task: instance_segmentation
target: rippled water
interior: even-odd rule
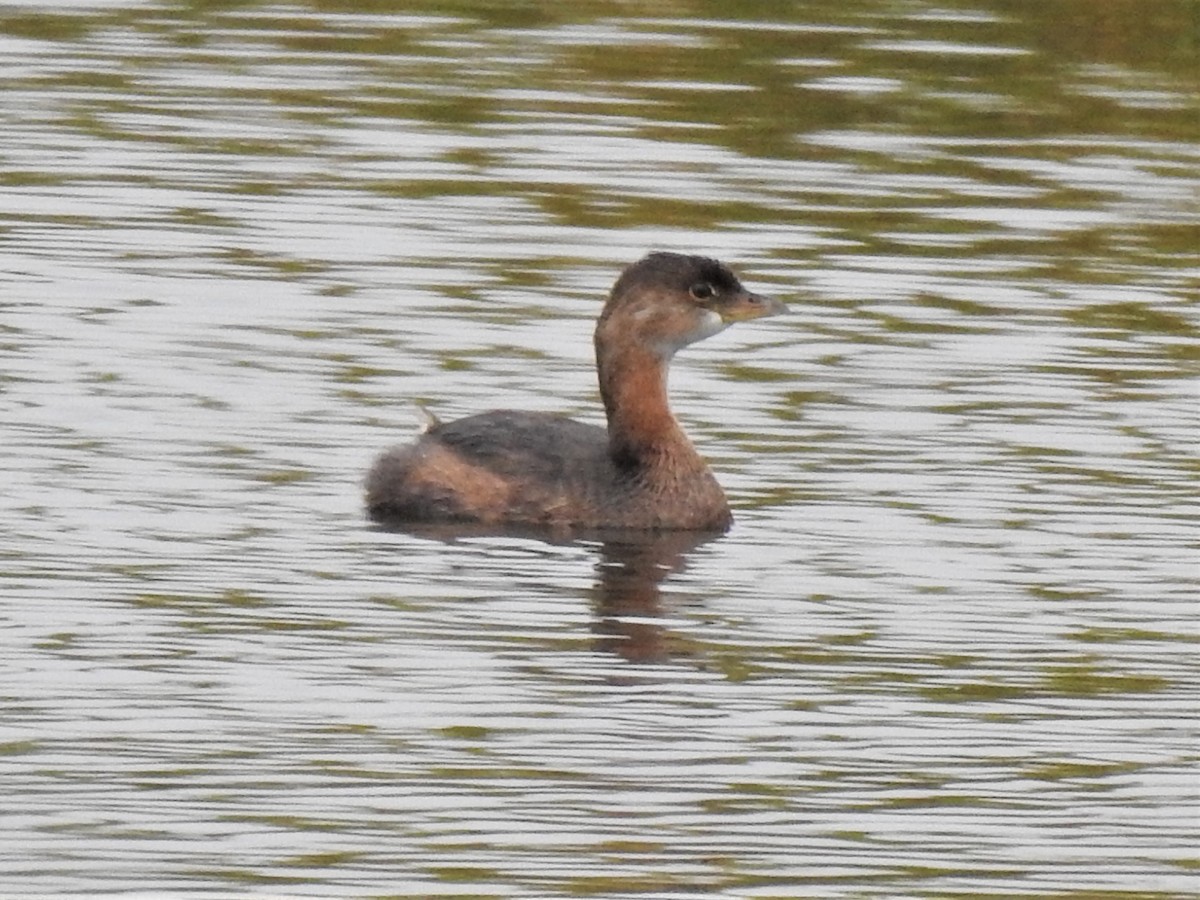
[[[1200,372],[1200,163],[1195,6],[1187,2],[751,4],[431,4],[397,13],[389,5],[108,3],[0,5],[0,510],[0,895],[67,895],[1166,898],[1200,896],[1197,643]],[[448,417],[506,405],[596,418],[590,325],[619,267],[651,248],[709,252],[792,305],[792,315],[742,326],[683,354],[672,373],[676,410],[730,492],[739,522],[713,542],[385,532],[364,521],[358,482],[375,453],[418,427],[413,399]]]

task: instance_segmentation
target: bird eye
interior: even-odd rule
[[[704,282],[693,285],[690,289],[691,296],[697,300],[707,300],[714,296],[715,291],[711,284]]]

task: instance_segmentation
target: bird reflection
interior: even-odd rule
[[[451,544],[465,538],[492,537],[500,536],[530,538],[549,544],[594,543],[598,550],[595,582],[587,591],[594,614],[594,647],[634,663],[656,663],[691,655],[683,641],[662,622],[664,607],[661,587],[666,578],[685,569],[690,556],[697,548],[722,536],[722,531],[618,532],[596,532],[559,535],[545,532],[456,525],[417,525],[406,522],[378,522],[384,529]]]
[[[655,663],[686,654],[686,649],[661,620],[663,613],[662,583],[668,576],[685,570],[690,553],[702,545],[719,537],[720,533],[669,532],[660,534],[643,534],[606,539],[601,543],[596,582],[591,591],[596,620],[593,626],[597,647],[635,663]]]

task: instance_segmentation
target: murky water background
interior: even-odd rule
[[[664,4],[358,4],[169,4],[113,2],[0,5],[0,778],[0,895],[64,895],[1158,898],[1200,896],[1197,661],[1200,188],[1196,4],[1187,2]],[[676,409],[730,491],[739,522],[725,539],[549,543],[526,536],[388,534],[363,521],[358,482],[374,453],[416,428],[415,398],[447,417],[508,405],[596,418],[590,325],[618,268],[652,248],[714,253],[793,305],[793,315],[740,327],[681,355],[672,377]]]

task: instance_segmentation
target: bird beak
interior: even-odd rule
[[[723,307],[720,312],[723,321],[728,324],[781,314],[787,311],[787,306],[777,299],[744,291],[731,303]]]

